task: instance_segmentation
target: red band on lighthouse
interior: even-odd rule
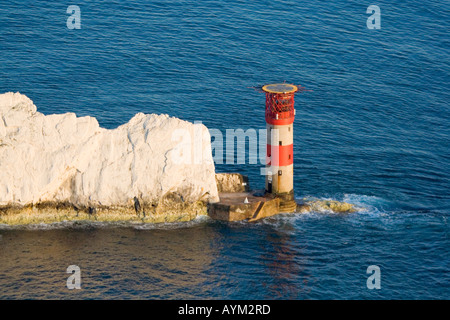
[[[267,165],[278,166],[287,166],[293,164],[293,144],[285,146],[279,146],[267,144],[267,157],[266,161]]]

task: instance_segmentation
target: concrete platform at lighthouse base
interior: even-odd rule
[[[275,215],[280,213],[280,199],[272,197],[269,195],[264,195],[264,191],[258,190],[248,192],[237,192],[221,193],[219,194],[220,200],[218,203],[209,204],[208,213],[211,218],[224,221],[237,221],[246,220],[250,222]]]
[[[237,173],[218,173],[216,176],[216,181],[219,193],[220,202],[208,204],[208,215],[213,219],[225,221],[239,221],[246,220],[250,222],[276,215],[280,213],[292,213],[297,211],[297,204],[294,199],[294,194],[278,195],[267,193],[263,190],[250,190],[248,177]]]

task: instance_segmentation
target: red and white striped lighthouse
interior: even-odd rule
[[[267,148],[266,171],[266,192],[272,194],[276,197],[280,198],[280,212],[294,212],[296,209],[296,204],[294,196],[293,179],[293,125],[295,116],[294,101],[294,95],[300,89],[296,86],[291,84],[281,83],[279,84],[269,84],[262,87],[262,89],[266,94],[266,103],[265,114],[267,133]]]

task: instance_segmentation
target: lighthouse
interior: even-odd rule
[[[265,116],[267,132],[267,147],[266,168],[265,172],[266,176],[265,192],[275,197],[280,199],[280,212],[295,212],[297,207],[294,196],[293,175],[293,125],[295,116],[294,99],[294,95],[299,89],[297,86],[285,83],[263,85],[262,89],[266,95],[266,99]]]

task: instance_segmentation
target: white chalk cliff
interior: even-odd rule
[[[37,111],[36,107],[30,99],[21,93],[10,93],[0,94],[0,206],[34,204],[44,202],[65,202],[85,206],[129,206],[134,197],[150,202],[159,200],[167,193],[176,192],[186,201],[196,201],[202,198],[212,202],[219,201],[208,129],[204,125],[191,123],[166,115],[146,114],[138,113],[127,123],[112,130],[101,128],[94,117],[78,117],[73,113],[45,115]]]

